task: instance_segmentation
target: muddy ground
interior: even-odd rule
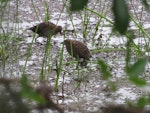
[[[91,51],[93,57],[89,63],[87,68],[83,68],[75,69],[76,67],[75,59],[71,58],[64,47],[62,70],[59,79],[59,88],[58,92],[54,92],[52,97],[55,102],[65,109],[65,112],[90,113],[95,112],[101,112],[101,108],[109,104],[125,104],[128,100],[136,103],[136,99],[141,96],[148,94],[148,90],[142,87],[138,87],[133,84],[128,80],[124,70],[125,64],[125,50],[124,50],[126,42],[126,38],[123,36],[118,36],[111,34],[112,26],[106,20],[101,18],[94,14],[89,11],[74,12],[71,14],[66,7],[62,4],[67,1],[57,0],[46,0],[47,4],[49,7],[49,11],[50,21],[63,27],[63,29],[75,29],[76,33],[68,33],[64,36],[59,34],[52,37],[50,49],[49,58],[45,67],[45,80],[51,87],[55,87],[56,73],[56,61],[60,61],[60,55],[62,47],[63,47],[61,43],[65,38],[69,38],[82,41],[86,44]],[[20,78],[27,58],[28,50],[32,44],[31,53],[26,66],[25,73],[28,77],[32,85],[36,87],[40,81],[40,75],[42,67],[42,62],[44,54],[46,42],[46,39],[42,37],[39,37],[36,43],[33,39],[34,34],[30,31],[27,31],[26,29],[43,21],[45,17],[45,9],[44,0],[38,0],[33,2],[26,0],[22,0],[18,1],[12,0],[8,4],[7,8],[5,9],[5,13],[2,19],[2,25],[5,31],[11,35],[19,36],[20,42],[11,45],[13,49],[11,54],[12,56],[8,58],[8,60],[5,66],[5,72],[1,65],[1,71],[5,77]],[[130,12],[134,14],[133,16],[137,18],[145,28],[145,29],[149,29],[150,25],[149,16],[147,12],[145,12],[139,0],[132,0],[129,4]],[[102,14],[106,16],[112,20],[111,3],[109,0],[92,0],[88,5],[89,7]],[[101,71],[97,65],[97,61],[99,58],[105,61],[110,67],[112,73],[112,77],[107,81],[103,79]],[[135,43],[141,47],[145,47],[145,43],[149,44],[149,41],[145,42],[146,37],[139,37],[140,32],[132,21],[130,24],[130,29],[136,31],[136,38],[134,39]],[[82,24],[84,17],[87,13],[87,19],[85,22],[87,25],[87,35],[83,38],[83,32],[84,28]],[[147,64],[145,75],[145,79],[149,82],[150,79],[149,74],[149,67]],[[95,30],[95,26],[100,19],[101,19],[98,31],[94,37],[93,36]],[[93,50],[98,49],[107,49],[111,49],[108,51],[93,52]],[[115,85],[117,90],[114,93],[111,89],[111,85]],[[136,60],[136,55],[133,54],[132,58],[134,63]],[[79,86],[79,78],[83,79]],[[114,50],[119,47],[122,50]],[[65,5],[69,6],[68,1]],[[71,15],[70,17],[69,12]]]

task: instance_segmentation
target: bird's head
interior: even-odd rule
[[[39,28],[37,26],[34,26],[29,28],[26,30],[30,30],[34,32]]]
[[[56,31],[60,33],[61,35],[62,31],[62,26],[57,26]]]

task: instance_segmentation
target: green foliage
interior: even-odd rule
[[[117,86],[116,83],[110,81],[108,82],[110,87],[111,91],[115,92],[117,90]]]
[[[56,81],[55,84],[56,82],[55,87],[55,91],[58,91],[58,85],[59,79],[62,69],[62,64],[63,58],[64,46],[64,42],[60,53],[60,56],[61,54],[59,61],[59,65],[57,61],[56,62],[56,70],[57,76]]]
[[[39,103],[44,104],[45,103],[45,99],[41,96],[38,94],[37,93],[30,85],[29,87],[27,76],[26,75],[22,75],[22,78],[20,82],[21,82],[22,90],[21,89],[22,96],[35,101]]]
[[[129,15],[128,8],[126,4],[125,0],[113,0],[113,4],[112,8],[113,12],[115,18],[114,19],[115,23],[114,24],[115,29],[117,29],[118,30],[120,34],[125,34],[126,31],[129,25]]]
[[[126,64],[126,71],[128,71],[129,64],[131,57],[131,46],[133,42],[132,36],[131,38],[130,36],[128,42],[127,40],[126,49],[126,60],[125,58]]]
[[[146,84],[145,80],[140,78],[140,75],[144,74],[146,63],[147,65],[147,59],[145,58],[140,59],[134,63],[135,64],[130,65],[131,55],[131,49],[133,42],[132,37],[131,37],[128,42],[126,46],[127,50],[126,63],[126,72],[129,78],[132,82],[138,86],[142,86]],[[121,34],[126,34],[127,29],[129,25],[129,14],[127,5],[125,1],[126,0],[113,0],[113,4],[112,8],[114,16],[114,26],[120,33]],[[21,92],[22,96],[27,98],[38,102],[39,103],[45,103],[45,100],[39,95],[37,93],[33,88],[29,85],[28,80],[26,75],[24,75],[26,67],[27,62],[30,54],[33,42],[32,40],[32,43],[28,51],[28,53],[25,65],[23,71],[23,75],[21,81],[22,90]],[[104,13],[104,15],[99,13],[99,12],[92,10],[94,9],[89,9],[86,7],[88,3],[88,0],[70,0],[70,10],[73,11],[78,11],[83,9],[84,7],[86,11],[87,11],[97,15],[98,16],[102,18],[111,24],[113,24],[113,22],[106,17]],[[47,63],[50,52],[50,41],[47,41],[45,52],[43,60],[42,68],[40,77],[42,82],[45,78],[46,72],[46,67],[48,63]],[[58,61],[57,59],[56,66],[57,77],[56,80],[55,89],[58,90],[58,86],[59,78],[61,75],[62,68],[63,62],[62,64],[63,58],[63,54],[64,48],[62,48],[60,53],[60,57]],[[112,76],[108,66],[105,62],[105,61],[99,59],[97,63],[103,75],[104,79],[108,79]],[[143,107],[147,104],[150,104],[150,96],[148,97],[141,97],[138,101],[136,106]],[[131,17],[131,19],[136,25],[143,34],[147,37],[149,36],[142,27],[139,23],[138,21]],[[50,19],[49,14],[49,8],[47,3],[45,1],[45,21],[47,21]],[[83,28],[85,28],[83,33],[85,38],[88,34],[87,33],[87,26],[86,22],[88,21],[88,17],[90,15],[85,15],[83,16],[88,16],[84,19],[87,19],[83,25]],[[4,56],[5,60],[7,55],[5,49],[6,45],[2,47],[0,47],[0,55]],[[114,91],[117,89],[116,84],[115,84],[111,82],[108,84],[110,85],[112,90]],[[149,12],[149,6],[147,2],[147,0],[143,0],[143,4]],[[97,32],[100,21],[99,22],[95,28],[96,29],[95,34]],[[33,7],[37,16],[37,18],[39,18],[38,14],[35,8],[35,7]],[[100,49],[102,50],[96,50],[95,53],[97,52],[104,51],[104,49]],[[125,49],[120,48],[114,49],[117,50],[123,50]],[[9,0],[1,0],[1,2],[6,2]],[[110,49],[105,48],[105,51],[110,51]],[[33,6],[35,5],[34,4],[32,0]],[[95,38],[94,34],[93,39]]]
[[[142,4],[146,7],[145,8],[147,11],[148,12],[150,13],[150,6],[147,2],[147,0],[142,0]]]
[[[142,86],[146,85],[146,80],[143,79],[138,77],[130,77],[129,80],[130,80],[135,84],[138,86]]]
[[[107,79],[112,76],[109,70],[109,68],[107,64],[102,60],[99,59],[98,61],[98,65],[100,68],[102,72],[104,79]]]
[[[11,87],[13,86],[11,85],[16,86],[19,84],[15,84],[13,83],[17,81],[10,79],[0,78],[0,87],[1,85],[0,92],[1,92],[0,95],[0,113],[29,113],[30,108],[29,108],[28,104],[25,101],[24,102],[20,93],[20,90],[16,90],[16,87]]]
[[[138,99],[137,103],[137,107],[142,108],[146,105],[147,101],[147,99],[143,97],[142,97]]]
[[[127,66],[127,73],[129,77],[130,80],[137,85],[142,86],[140,85],[145,85],[146,83],[147,82],[143,79],[138,77],[140,76],[139,75],[143,74],[145,70],[145,67],[147,63],[147,59],[145,58],[141,58],[143,59],[140,59],[132,65],[131,64],[128,68]]]
[[[0,2],[8,2],[10,0],[0,0]]]
[[[139,76],[143,74],[145,70],[145,66],[146,66],[148,60],[145,58],[138,59],[134,64],[130,64],[131,58],[131,52],[132,52],[131,50],[132,46],[134,43],[133,44],[133,39],[132,34],[128,34],[128,41],[126,45],[127,49],[126,50],[126,72],[129,77],[129,80],[133,82],[135,84],[139,86],[141,86],[146,85],[146,81],[143,79],[139,77]]]
[[[70,10],[73,11],[77,11],[82,10],[86,5],[87,7],[88,0],[70,0],[70,6],[71,4]]]
[[[145,106],[150,104],[150,93],[149,95],[145,97],[143,96],[138,99],[136,105],[137,107],[142,108]]]
[[[45,14],[45,21],[48,21],[50,19],[49,14],[49,7],[47,2],[45,1],[44,0],[44,4]]]
[[[132,76],[133,77],[138,76],[144,72],[147,61],[147,59],[146,58],[142,58],[140,59],[132,65],[129,67],[128,68],[128,72],[127,72],[130,77]]]
[[[6,51],[6,47],[4,45],[3,48],[0,44],[0,58],[3,62],[3,64],[6,60],[8,56],[7,57]]]

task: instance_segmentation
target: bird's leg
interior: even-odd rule
[[[77,61],[76,69],[80,68],[79,67],[79,61]]]
[[[88,61],[84,60],[80,62],[80,66],[82,67],[86,67],[87,66],[87,62]]]
[[[77,62],[76,69],[80,68],[79,67],[80,60],[79,62],[79,57],[77,58]]]

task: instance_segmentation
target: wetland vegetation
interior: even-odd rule
[[[150,2],[146,0],[84,0],[80,3],[75,0],[43,0],[37,1],[29,0],[1,0],[0,5],[1,9],[0,14],[0,79],[0,113],[36,113],[40,112],[51,113],[55,112],[86,113],[116,113],[121,111],[127,113],[148,113],[150,101],[149,89],[150,85],[149,53],[150,43],[150,30]],[[71,57],[72,52],[69,54],[62,42],[67,39],[78,40],[87,46],[92,56],[87,62],[87,66],[78,66],[78,59]],[[62,27],[63,33],[53,35],[47,38],[41,36],[37,38],[38,34],[33,32],[28,29],[44,21],[48,21]],[[129,109],[123,106],[130,106]]]

